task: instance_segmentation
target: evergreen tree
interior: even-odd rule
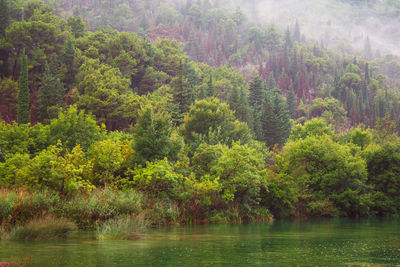
[[[73,43],[71,39],[68,39],[66,42],[65,49],[63,54],[64,64],[66,65],[67,71],[66,76],[65,74],[64,82],[67,88],[70,89],[70,88],[73,84],[75,79],[75,74],[73,66],[74,62],[75,53],[75,49]]]
[[[373,56],[372,55],[372,51],[369,37],[367,37],[365,41],[364,48],[364,55],[367,60],[371,60]]]
[[[7,0],[0,0],[0,44],[1,42],[2,44],[1,39],[5,37],[5,33],[6,29],[9,25],[10,22],[9,11]],[[7,49],[3,47],[1,48],[0,49],[0,62],[2,63],[0,66],[0,77],[4,77],[8,76],[8,63],[9,53]]]
[[[296,20],[294,35],[294,40],[298,42],[302,41],[301,40],[300,26],[299,25],[298,20]]]
[[[140,164],[144,164],[149,161],[150,162],[157,160],[161,160],[167,157],[174,160],[181,147],[179,144],[179,140],[174,140],[171,138],[172,132],[168,119],[159,115],[155,115],[151,109],[147,109],[142,112],[134,129],[134,140],[133,145],[135,153],[136,162]]]
[[[286,98],[289,114],[291,118],[295,118],[294,117],[296,113],[296,99],[294,91],[292,86],[290,86],[289,90],[288,90]]]
[[[285,47],[289,48],[290,47],[292,46],[291,34],[288,26],[285,33]]]
[[[8,27],[10,22],[9,11],[7,0],[0,0],[0,38],[4,38],[5,36],[5,31],[7,27]]]
[[[262,128],[264,136],[263,141],[266,141],[267,146],[272,147],[276,144],[283,144],[289,136],[291,127],[290,122],[290,118],[288,108],[286,103],[282,97],[281,92],[278,88],[275,88],[267,93],[267,97],[264,103],[263,108],[263,114],[261,120]]]
[[[272,89],[276,88],[275,78],[274,77],[273,72],[271,72],[269,78],[267,89],[269,90],[273,90]]]
[[[65,90],[62,82],[59,77],[57,77],[49,66],[46,61],[45,70],[41,79],[41,85],[38,93],[39,99],[38,112],[40,120],[44,120],[49,118],[48,108],[52,106],[61,106]]]
[[[208,83],[207,84],[207,89],[205,93],[206,93],[206,97],[211,97],[215,96],[215,88],[213,84],[213,79],[211,74],[210,74]]]
[[[184,76],[184,63],[185,62],[181,61],[181,67],[180,65],[179,75],[173,79],[171,83],[173,89],[173,100],[172,98],[173,104],[172,117],[174,124],[179,125],[183,122],[184,116],[189,110],[190,106],[193,101],[193,97],[192,90],[187,86],[185,77]]]
[[[264,95],[265,95],[264,84],[261,78],[257,76],[250,83],[249,91],[250,89],[249,103],[251,108],[253,120],[253,130],[255,134],[255,136],[257,140],[261,140],[263,135],[261,125],[262,107]]]
[[[237,119],[248,124],[250,124],[250,108],[248,102],[247,95],[244,88],[240,88],[240,89],[236,86],[234,86],[234,88],[228,92],[228,97],[227,101],[230,106],[231,110],[235,111],[235,115]]]
[[[21,70],[19,78],[18,104],[18,123],[24,124],[26,123],[30,123],[30,108],[29,104],[30,98],[30,94],[28,82],[28,69],[27,56],[25,55],[25,51],[24,51],[22,56],[21,65]]]

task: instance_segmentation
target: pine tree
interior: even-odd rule
[[[5,33],[6,29],[9,25],[10,21],[9,14],[9,10],[7,0],[0,0],[0,40],[5,37]],[[4,48],[0,48],[0,62],[3,62],[0,66],[0,77],[4,77],[8,76],[8,63],[9,53],[8,49]]]
[[[173,102],[172,119],[175,125],[179,125],[183,122],[184,116],[189,110],[190,106],[193,102],[193,96],[191,88],[186,85],[186,80],[184,76],[184,63],[182,59],[178,77],[174,78],[171,84],[173,88]]]
[[[372,55],[372,51],[369,37],[367,37],[365,41],[364,47],[364,51],[365,59],[370,60],[371,60],[373,56]]]
[[[269,90],[273,90],[272,89],[276,88],[275,78],[274,77],[273,72],[271,72],[269,78],[267,89]]]
[[[296,113],[296,99],[294,91],[292,86],[290,86],[289,90],[288,90],[286,98],[289,114],[291,118],[295,118],[294,117]]]
[[[75,78],[75,74],[73,66],[74,62],[75,53],[75,49],[72,40],[68,39],[66,43],[65,48],[63,55],[64,63],[66,65],[67,71],[66,76],[65,74],[64,82],[67,88],[69,88],[73,85]]]
[[[207,84],[207,89],[205,93],[206,93],[206,97],[211,97],[215,96],[215,88],[213,84],[213,79],[211,74],[210,74],[208,83]]]
[[[298,42],[302,41],[301,40],[300,26],[299,25],[298,20],[296,20],[294,35],[294,40]]]
[[[235,111],[235,115],[237,119],[248,124],[252,123],[251,122],[250,117],[250,107],[249,107],[247,95],[244,88],[240,88],[240,90],[236,85],[233,89],[228,92],[227,101],[228,99],[228,104],[230,105],[230,109]]]
[[[5,31],[7,27],[8,27],[10,22],[9,11],[7,0],[0,0],[0,38],[4,38],[5,36]]]
[[[19,78],[18,104],[18,123],[24,124],[25,123],[30,123],[30,108],[29,104],[30,98],[30,93],[28,83],[28,69],[27,56],[25,55],[25,51],[24,51],[22,56],[21,65],[21,70]]]
[[[253,130],[255,134],[257,140],[261,140],[262,138],[262,129],[261,124],[262,108],[263,100],[265,93],[264,84],[261,78],[257,76],[250,83],[249,89],[250,93],[249,98],[249,103],[251,110],[253,121]]]
[[[275,88],[267,93],[267,97],[264,103],[263,108],[263,113],[261,121],[264,136],[263,140],[268,145],[266,146],[272,147],[276,144],[283,144],[289,136],[291,127],[290,122],[290,118],[288,108],[286,103],[282,97],[281,92],[278,88]]]
[[[285,33],[285,47],[288,48],[292,46],[291,34],[288,26]]]
[[[44,120],[49,118],[48,108],[52,106],[62,106],[62,102],[65,90],[63,84],[60,79],[53,71],[57,71],[50,68],[46,61],[45,70],[41,78],[41,85],[38,92],[39,99],[38,112],[40,120]]]

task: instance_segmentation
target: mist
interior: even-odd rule
[[[262,24],[274,23],[282,27],[288,26],[293,28],[297,20],[301,28],[301,32],[305,38],[310,38],[324,45],[324,47],[343,52],[343,54],[353,54],[357,51],[352,51],[350,44],[359,51],[363,49],[367,38],[369,38],[374,56],[393,53],[399,55],[400,51],[398,44],[400,40],[400,34],[399,30],[400,26],[399,5],[387,0],[363,1],[337,0],[329,1],[307,0],[298,1],[294,0],[269,0],[251,1],[237,0],[234,5],[246,13],[249,20],[261,25]]]

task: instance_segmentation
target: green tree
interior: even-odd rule
[[[10,23],[9,8],[7,0],[0,0],[0,38],[6,37],[5,36],[5,31],[7,27],[8,27]]]
[[[18,101],[18,123],[30,123],[30,92],[28,82],[28,66],[27,57],[24,52],[22,56],[21,69],[19,80]]]
[[[282,161],[281,164],[283,173],[290,176],[298,182],[300,196],[298,206],[305,209],[298,211],[306,213],[305,215],[324,216],[336,216],[335,208],[339,211],[340,215],[353,217],[358,216],[365,216],[369,214],[370,199],[368,187],[366,186],[367,178],[366,164],[359,154],[354,155],[348,146],[337,144],[330,136],[325,135],[321,136],[309,136],[304,139],[300,139],[288,142],[283,149]]]
[[[286,96],[286,100],[289,112],[289,114],[292,119],[295,117],[296,113],[297,106],[296,101],[296,97],[293,88],[293,86],[290,86]]]
[[[171,86],[173,90],[172,95],[173,95],[172,104],[173,102],[172,118],[175,125],[180,125],[183,121],[184,116],[188,112],[191,105],[193,101],[193,93],[191,89],[188,85],[187,80],[184,74],[184,63],[185,62],[181,61],[179,75],[171,81]]]
[[[135,152],[136,162],[143,165],[147,162],[153,162],[157,160],[161,160],[166,157],[171,160],[175,160],[182,147],[181,139],[173,133],[168,119],[160,115],[155,115],[151,109],[147,109],[142,112],[134,129],[134,136],[133,147]]]
[[[197,146],[203,142],[214,144],[220,143],[225,144],[230,144],[234,141],[240,141],[244,144],[251,140],[251,136],[246,123],[239,122],[235,117],[232,110],[229,109],[229,105],[225,103],[221,103],[217,98],[207,98],[207,99],[196,101],[195,105],[192,105],[183,125],[181,130],[186,142],[192,145]]]
[[[264,137],[264,141],[266,142],[267,146],[272,147],[276,144],[280,144],[281,145],[285,142],[289,135],[291,126],[289,113],[287,105],[281,95],[281,91],[276,87],[267,93],[267,97],[264,102],[263,109],[263,113],[261,120]]]
[[[379,215],[386,215],[397,214],[400,210],[400,199],[398,193],[400,189],[400,143],[398,139],[392,142],[388,141],[379,146],[372,146],[365,151],[364,154],[367,162],[368,176],[368,183],[373,186],[374,192],[373,198],[374,202],[373,211]]]
[[[48,145],[56,145],[60,139],[63,146],[68,149],[71,150],[79,144],[81,148],[85,151],[95,142],[104,138],[105,131],[96,124],[96,120],[90,115],[86,115],[83,110],[78,110],[77,106],[74,105],[65,110],[59,110],[58,118],[50,120],[49,128]]]
[[[75,53],[75,49],[73,43],[71,39],[68,39],[65,45],[64,51],[63,54],[63,58],[65,66],[66,66],[67,72],[65,75],[64,82],[66,84],[67,88],[71,87],[71,85],[73,85],[75,78],[74,61]]]
[[[253,130],[255,134],[256,139],[258,140],[262,140],[263,136],[261,121],[262,113],[262,109],[263,99],[265,94],[264,85],[262,80],[260,77],[256,76],[250,83],[249,88],[249,104],[252,110],[253,124]]]
[[[62,106],[65,89],[59,77],[58,77],[51,71],[49,66],[46,61],[45,69],[41,79],[41,86],[39,87],[38,94],[39,99],[38,110],[39,118],[43,121],[50,118],[49,113],[49,108],[56,106],[60,107]]]

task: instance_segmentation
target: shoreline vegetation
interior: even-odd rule
[[[180,224],[262,222],[285,218],[309,218],[398,216],[400,212],[400,106],[399,79],[392,70],[400,69],[395,57],[389,60],[355,57],[348,58],[302,39],[299,24],[285,32],[273,26],[261,27],[247,22],[240,10],[234,12],[212,7],[210,1],[189,1],[181,10],[170,8],[156,8],[157,1],[139,1],[158,14],[153,20],[173,27],[186,26],[176,31],[191,37],[192,52],[206,58],[213,55],[209,65],[184,53],[191,47],[173,40],[159,39],[149,40],[146,36],[105,28],[90,32],[81,17],[61,18],[62,0],[56,11],[39,1],[0,0],[0,116],[0,216],[1,238],[7,240],[35,240],[66,237],[77,229],[95,229],[99,239],[136,239],[149,227]],[[204,37],[202,44],[195,41],[197,34]],[[88,1],[100,6],[103,1]],[[384,70],[393,76],[384,77]]]

